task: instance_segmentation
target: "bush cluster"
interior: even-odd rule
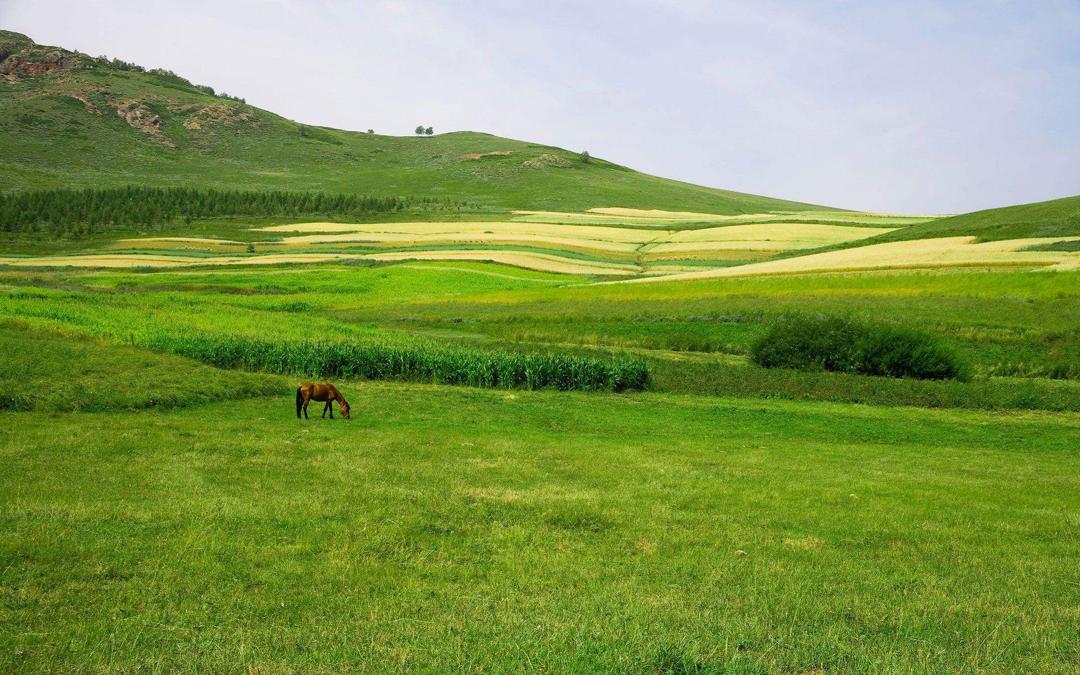
[[[297,341],[273,341],[240,336],[159,333],[145,336],[139,342],[152,349],[171,352],[223,368],[238,368],[284,374],[381,380],[405,380],[492,388],[625,391],[645,389],[649,380],[649,370],[643,360],[619,358],[606,359],[558,354],[525,354],[480,350],[420,343],[415,346],[393,346],[374,342],[303,340]]]
[[[862,322],[846,317],[832,316],[788,315],[774,322],[751,346],[750,358],[753,363],[768,368],[788,368],[802,370],[821,370],[868,375],[938,380],[945,379],[969,380],[968,368],[955,351],[936,337],[922,331],[898,326]]]

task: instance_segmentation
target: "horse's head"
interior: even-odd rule
[[[342,416],[346,419],[350,419],[350,406],[348,402],[343,398],[339,402],[339,409]]]

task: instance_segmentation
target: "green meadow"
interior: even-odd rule
[[[42,401],[43,410],[9,413],[0,442],[4,618],[3,669],[172,670],[511,669],[655,671],[974,670],[1068,672],[1079,656],[1076,643],[1078,483],[1080,418],[1073,414],[960,412],[657,394],[518,393],[406,384],[348,382],[354,420],[297,422],[290,397],[238,390],[244,398],[138,412],[110,395],[84,366],[96,348],[121,367],[164,368],[219,391],[233,374],[124,348],[89,344],[75,363],[46,341],[36,354],[108,409],[75,413]]]
[[[41,45],[0,30],[0,523],[0,672],[616,672],[620,673],[1077,672],[1080,661],[1080,318],[1080,200],[1072,198],[947,217],[861,213],[691,185],[648,175],[570,150],[470,132],[403,137],[335,130],[291,121],[171,75]],[[873,376],[791,359],[800,369],[754,365],[763,337],[821,347],[816,335],[785,336],[787,325],[855,326],[865,336],[902,336],[959,366],[942,379]],[[782,273],[681,280],[650,276],[727,268],[908,239],[911,257],[888,268],[861,268],[858,254],[830,273]],[[294,393],[301,382],[332,379],[350,403],[352,419],[297,419]],[[972,244],[1024,238],[1023,249],[955,251],[946,236]],[[884,345],[875,364],[896,356]]]
[[[1077,302],[1075,279],[1065,274],[984,272],[773,279],[621,286],[582,285],[582,280],[482,263],[183,271],[9,271],[2,274],[3,408],[0,559],[4,564],[0,666],[5,670],[561,670],[668,672],[864,670],[1070,672],[1077,661],[1080,388],[1074,380],[993,375],[997,352],[1021,345],[1046,367],[1067,320],[1032,331],[1029,315]],[[142,335],[165,331],[179,335],[262,336],[284,341],[300,336],[503,351],[645,358],[653,374],[647,392],[615,394],[452,387],[397,380],[338,380],[353,408],[353,420],[295,420],[292,394],[298,375],[217,368],[142,344]],[[745,362],[745,346],[777,314],[798,303],[828,312],[883,316],[931,328],[973,356],[987,346],[972,382],[935,382],[760,369]]]

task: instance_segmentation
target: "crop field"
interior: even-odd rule
[[[882,243],[779,260],[761,262],[734,268],[696,271],[671,277],[676,280],[732,276],[840,272],[880,269],[899,269],[908,268],[937,269],[953,267],[1015,267],[1038,268],[1055,271],[1080,269],[1080,251],[1052,248],[1055,244],[1080,241],[1080,237],[1062,237],[1011,239],[979,243],[975,237],[948,237],[942,238]]]
[[[373,218],[375,222],[291,222],[249,226],[240,221],[218,228],[226,237],[196,236],[191,227],[174,227],[170,236],[121,237],[103,240],[82,251],[53,255],[0,256],[0,267],[135,267],[158,268],[216,265],[274,265],[339,261],[484,261],[555,273],[636,280],[679,280],[777,274],[831,273],[881,269],[940,269],[970,267],[1010,267],[1053,270],[1076,269],[1080,264],[1080,254],[1069,247],[1079,236],[1023,237],[981,241],[973,235],[881,242],[909,229],[932,226],[934,218],[831,211],[783,212],[731,215],[618,208],[596,208],[576,213],[518,211],[503,219],[470,220],[467,213],[455,220],[411,220]]]
[[[253,242],[251,249],[243,240],[194,236],[125,237],[104,242],[105,250],[71,255],[0,257],[0,265],[39,267],[44,266],[111,267],[175,267],[195,265],[276,264],[336,260],[483,260],[550,272],[598,276],[663,275],[765,260],[783,254],[841,244],[891,232],[893,228],[837,220],[837,224],[775,221],[769,215],[735,219],[707,214],[663,213],[665,218],[600,214],[610,223],[590,225],[559,222],[561,214],[532,214],[512,220],[397,221],[368,223],[298,222],[249,228],[251,235],[277,237]],[[246,230],[234,226],[233,237],[242,238]],[[596,213],[568,214],[589,218]],[[701,227],[702,222],[711,222],[715,226]]]

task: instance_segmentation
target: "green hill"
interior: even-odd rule
[[[817,206],[703,187],[644,174],[597,158],[585,163],[577,152],[472,132],[447,133],[428,137],[397,137],[303,125],[193,84],[176,74],[36,44],[24,35],[0,30],[0,191],[12,191],[63,187],[102,187],[136,185],[320,191],[344,193],[450,197],[490,209],[519,208],[570,210],[615,206],[726,213],[821,209]]]
[[[1033,237],[1080,236],[1080,195],[1055,200],[984,210],[915,224],[875,238],[861,241],[861,245],[886,241],[909,240],[967,235],[977,236],[981,240],[998,240]]]

